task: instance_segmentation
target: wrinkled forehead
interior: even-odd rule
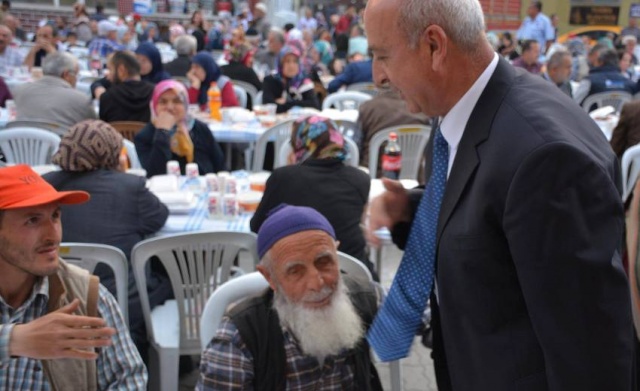
[[[319,230],[310,230],[296,233],[279,239],[271,248],[270,253],[274,264],[281,264],[292,261],[298,261],[313,262],[318,259],[329,255],[336,256],[336,245],[334,239],[326,232]]]

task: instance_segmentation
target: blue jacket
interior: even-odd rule
[[[590,95],[602,92],[609,92],[618,91],[627,92],[633,95],[636,91],[636,86],[633,82],[622,75],[619,68],[614,66],[603,66],[594,68],[589,73],[588,78],[592,84],[588,95]]]
[[[329,83],[328,91],[330,93],[336,92],[341,86],[364,82],[372,82],[372,61],[370,60],[351,63],[347,65],[342,73],[337,76]]]

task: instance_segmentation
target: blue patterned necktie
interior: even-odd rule
[[[432,173],[416,212],[402,259],[390,290],[369,331],[367,338],[379,358],[383,361],[390,361],[407,357],[416,332],[421,323],[423,314],[431,291],[434,279],[436,250],[436,233],[439,214],[447,178],[448,156],[448,145],[438,127],[434,140],[432,167]]]

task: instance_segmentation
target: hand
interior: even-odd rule
[[[200,80],[195,74],[193,70],[191,70],[187,72],[186,76],[189,80],[190,84],[190,86],[197,90],[199,90],[201,86],[201,82]]]
[[[281,97],[277,99],[275,99],[275,103],[280,104],[278,105],[282,105],[286,103],[286,98],[282,97]]]
[[[374,232],[383,227],[391,228],[397,223],[410,220],[409,198],[406,190],[399,181],[383,178],[382,182],[386,190],[385,192],[371,201],[369,211],[369,219],[366,228],[367,241],[375,247],[380,246],[380,240]]]
[[[95,98],[99,100],[101,95],[106,92],[106,89],[104,87],[100,86],[98,87],[96,87],[96,89],[94,91]]]
[[[177,132],[182,133],[185,135],[190,138],[189,131],[189,130],[183,120],[177,125]]]
[[[156,128],[165,129],[169,130],[169,129],[173,128],[174,125],[176,125],[176,120],[174,116],[170,113],[166,111],[165,111],[158,113],[157,117],[155,118],[153,123]]]
[[[108,346],[112,344],[111,337],[117,333],[115,329],[107,327],[104,319],[93,317],[73,315],[79,305],[79,300],[75,298],[73,302],[52,313],[46,315],[28,323],[14,326],[9,341],[9,355],[39,359],[57,359],[64,358],[94,360],[99,356],[92,348]]]

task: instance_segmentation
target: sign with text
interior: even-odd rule
[[[631,4],[630,6],[629,17],[634,18],[640,18],[640,4]]]
[[[618,24],[619,13],[620,7],[600,6],[574,6],[571,7],[569,23],[573,25],[610,25],[614,26]]]

